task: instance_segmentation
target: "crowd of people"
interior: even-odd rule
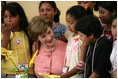
[[[117,1],[77,1],[78,5],[74,5],[67,10],[65,14],[66,18],[67,26],[63,25],[60,21],[59,17],[61,13],[61,12],[54,1],[41,1],[38,8],[39,10],[39,16],[34,16],[28,24],[28,21],[26,15],[23,8],[20,4],[16,2],[6,3],[5,1],[1,1],[1,78],[117,78]],[[94,15],[94,9],[99,11],[99,16]]]

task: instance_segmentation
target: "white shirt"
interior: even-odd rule
[[[113,70],[117,70],[117,41],[118,40],[114,41],[112,51],[110,58],[110,59],[112,66]]]

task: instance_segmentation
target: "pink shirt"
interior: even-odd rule
[[[39,72],[47,74],[60,75],[62,74],[62,70],[64,63],[66,48],[66,43],[65,43],[61,41],[57,40],[56,43],[56,47],[55,51],[51,52],[53,53],[48,53],[43,50],[42,47],[40,48],[39,53],[34,60],[35,68],[35,72],[36,76],[40,78],[42,77],[44,77],[38,74]]]

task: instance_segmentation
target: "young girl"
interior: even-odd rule
[[[35,17],[31,20],[31,21],[29,25],[28,30],[33,40],[36,41],[39,46],[40,47],[36,50],[38,50],[38,54],[36,56],[34,60],[35,70],[34,68],[36,76],[40,78],[42,78],[46,76],[42,76],[40,73],[48,75],[60,75],[62,74],[62,70],[64,63],[65,54],[66,50],[66,43],[63,42],[55,39],[54,36],[54,34],[52,30],[52,22],[46,18],[37,16]]]
[[[62,75],[61,77],[72,77],[70,76],[78,78],[79,76],[80,78],[83,77],[83,74],[76,74],[77,72],[75,74],[77,75],[72,76],[73,73],[71,73],[71,69],[73,69],[78,63],[80,61],[84,62],[84,53],[80,53],[83,51],[81,50],[80,52],[80,48],[82,41],[81,43],[80,36],[76,34],[78,33],[74,30],[76,22],[83,17],[89,15],[89,14],[93,14],[91,10],[88,8],[86,11],[83,7],[76,5],[78,6],[74,6],[69,9],[66,13],[66,19],[68,26],[67,24],[69,31],[70,32],[66,32],[65,35],[65,36],[68,40],[68,42],[66,50],[66,64],[64,65],[67,65],[63,67],[66,68],[68,67],[69,68],[67,73]],[[77,68],[76,70],[78,71]],[[72,75],[69,75],[70,74]]]
[[[115,1],[102,1],[98,3],[99,17],[102,23],[103,25],[104,23],[103,27],[104,25],[103,30],[103,34],[107,36],[112,42],[113,40],[113,36],[111,32],[111,19],[113,16],[114,15],[117,13],[117,2]]]
[[[20,76],[22,74],[24,74],[26,68],[28,68],[28,64],[31,58],[30,43],[31,43],[28,33],[27,29],[28,23],[26,16],[22,7],[17,3],[13,2],[14,3],[9,3],[4,6],[2,10],[3,16],[4,17],[3,20],[4,26],[1,27],[2,32],[1,35],[2,40],[1,41],[1,47],[3,48],[7,48],[5,49],[10,50],[12,51],[11,58],[7,60],[6,60],[3,58],[1,62],[1,68],[2,78],[7,78],[12,77],[10,78],[15,78],[16,74]],[[33,68],[29,68],[28,71],[29,76],[30,76],[35,73],[33,73]],[[13,69],[16,68],[18,69],[18,72],[13,71],[12,69]],[[21,66],[22,64],[22,68]]]
[[[113,45],[112,52],[110,58],[111,64],[112,64],[111,77],[116,78],[117,78],[117,13],[114,17],[113,15],[112,22],[112,24],[111,29],[114,40]]]
[[[87,16],[83,18],[79,21],[77,23],[75,27],[76,31],[78,31],[79,36],[80,34],[80,39],[85,43],[89,45],[87,50],[86,53],[85,64],[86,62],[85,66],[84,71],[84,77],[87,78],[110,78],[109,69],[110,71],[111,65],[110,60],[109,58],[111,53],[112,47],[112,43],[107,37],[102,35],[103,30],[102,29],[101,24],[97,17],[90,15],[92,16],[88,15],[90,16]]]
[[[59,23],[59,20],[60,12],[56,5],[57,4],[53,1],[41,1],[39,5],[39,12],[40,16],[46,17],[46,18],[50,19],[53,23],[53,28],[52,29],[54,33],[54,37],[57,39],[63,36],[65,33],[66,28],[63,24]]]

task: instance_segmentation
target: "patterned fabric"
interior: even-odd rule
[[[72,33],[68,31],[67,33],[66,31],[66,35],[68,36],[66,36],[68,40],[68,43],[66,49],[66,66],[69,66],[69,71],[77,65],[79,61],[80,55],[80,46],[82,43],[81,39],[80,41],[80,36],[79,35],[75,36],[73,36],[73,33]],[[71,77],[72,78],[82,78],[83,76],[83,74],[77,74]],[[68,34],[69,32],[69,36]]]
[[[56,39],[61,37],[65,34],[66,28],[63,24],[59,23],[56,25],[57,26],[52,29],[54,33],[54,36]]]

